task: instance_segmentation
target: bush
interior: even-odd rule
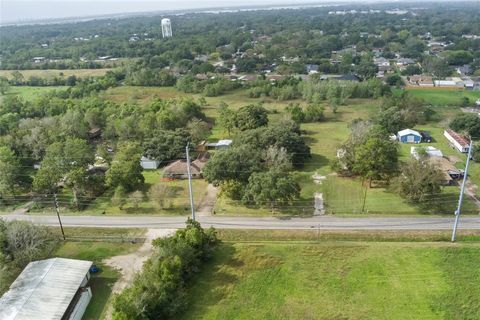
[[[186,284],[201,267],[202,262],[210,258],[218,242],[215,230],[211,228],[206,231],[202,229],[199,223],[189,219],[186,228],[177,231],[173,237],[160,238],[153,241],[153,245],[156,250],[153,256],[145,264],[141,273],[137,275],[132,285],[114,298],[113,307],[113,319],[121,320],[150,319],[170,319],[179,313],[186,306]]]

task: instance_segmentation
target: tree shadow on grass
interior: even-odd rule
[[[243,267],[243,262],[235,257],[236,251],[235,247],[231,244],[222,243],[217,248],[211,260],[205,263],[199,273],[195,275],[193,279],[187,285],[188,304],[184,311],[177,315],[176,319],[189,319],[195,316],[206,314],[209,308],[214,306],[227,297],[233,284],[238,281],[238,277],[234,274],[225,269],[235,269]]]
[[[330,160],[326,157],[322,155],[318,154],[311,154],[311,157],[305,161],[304,165],[297,170],[299,172],[309,172],[313,171],[318,170],[330,164]]]

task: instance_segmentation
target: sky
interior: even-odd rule
[[[0,23],[4,24],[18,22],[24,22],[34,20],[52,19],[72,17],[79,17],[111,14],[171,10],[178,10],[204,8],[245,6],[262,5],[280,5],[306,3],[324,3],[339,2],[339,0],[253,0],[141,0],[100,0],[96,1],[88,0],[39,0],[35,1],[29,0],[0,0]]]

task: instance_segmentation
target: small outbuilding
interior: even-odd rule
[[[414,130],[410,129],[405,129],[398,132],[397,135],[398,140],[403,143],[420,143],[422,140],[422,135],[418,132]]]
[[[154,170],[158,168],[161,162],[161,161],[153,159],[147,158],[149,157],[142,156],[142,157],[140,160],[140,164],[144,170]]]
[[[0,319],[5,320],[81,320],[84,313],[92,297],[92,292],[88,284],[90,277],[89,271],[92,265],[91,261],[57,258],[30,262],[13,283],[8,290],[0,299]]]

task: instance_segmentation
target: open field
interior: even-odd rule
[[[480,98],[480,91],[470,91],[462,89],[448,88],[427,88],[407,87],[406,90],[415,97],[424,99],[428,104],[439,106],[447,106],[445,105],[459,106],[463,97],[468,97],[473,105],[476,100]],[[396,90],[397,93],[401,90]]]
[[[21,86],[13,86],[7,91],[6,95],[17,95],[22,98],[26,100],[31,100],[40,95],[43,93],[58,89],[65,89],[68,87],[62,86],[47,86],[43,87]],[[4,96],[0,96],[0,102],[2,101],[3,97]]]
[[[26,80],[30,77],[48,78],[52,78],[59,77],[59,78],[68,77],[74,75],[78,78],[92,77],[105,75],[110,69],[49,69],[45,70],[37,69],[30,70],[18,70],[23,76]],[[17,70],[0,70],[0,77],[5,77],[8,79],[13,79],[12,73]]]
[[[317,243],[267,242],[223,243],[216,253],[212,262],[208,263],[194,282],[189,292],[189,308],[180,319],[419,319],[478,319],[480,315],[480,270],[477,266],[480,261],[480,245],[476,243],[455,244],[424,242],[346,242],[325,240]]]

